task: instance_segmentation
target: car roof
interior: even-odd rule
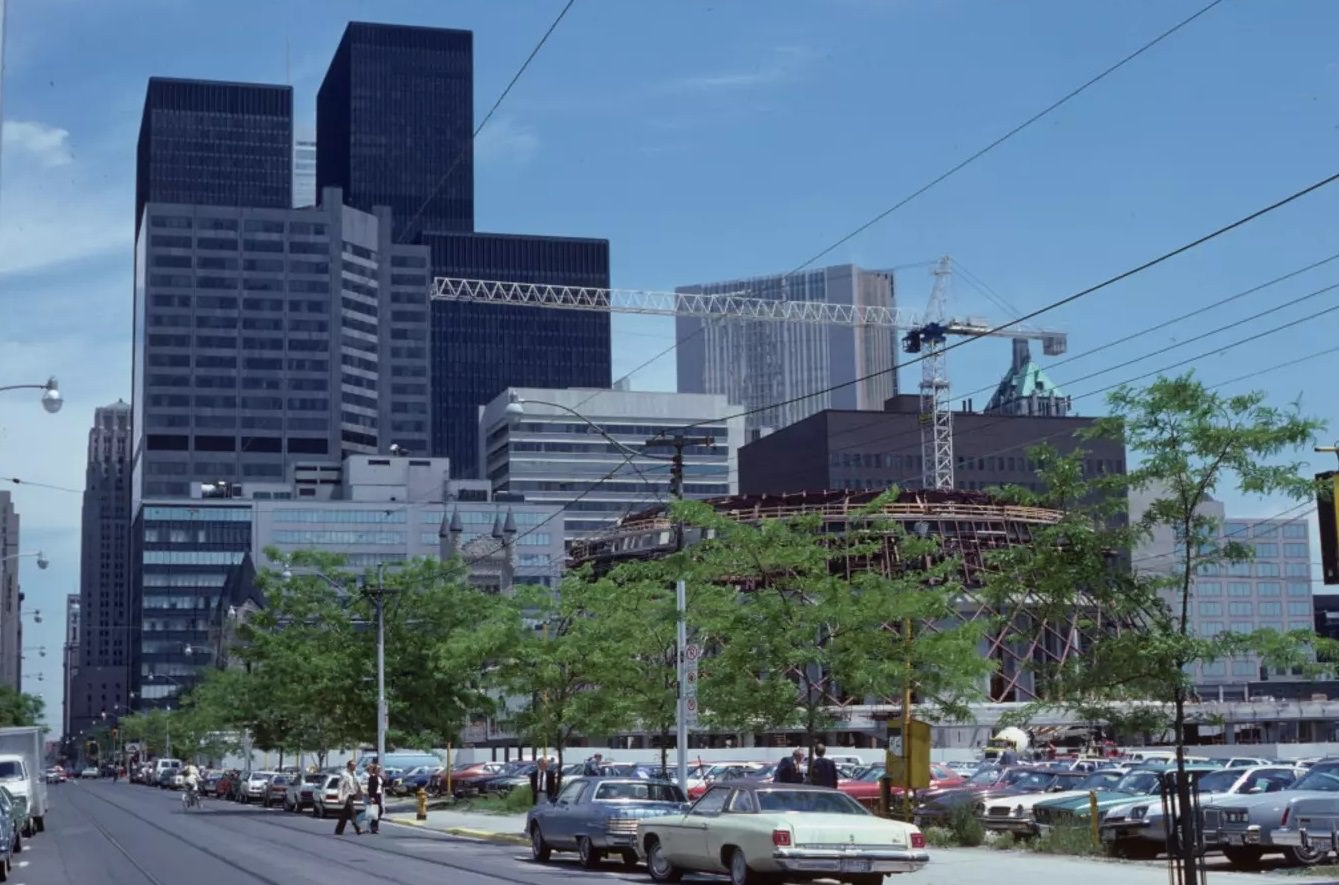
[[[783,783],[738,779],[718,781],[710,785],[712,788],[729,786],[734,788],[761,791],[781,790],[794,791],[836,792],[831,788],[818,785],[803,783]]]

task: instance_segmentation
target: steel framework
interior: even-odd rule
[[[1038,674],[1057,668],[1084,649],[1088,635],[1114,626],[1099,611],[1083,609],[1062,613],[1019,599],[1012,610],[1002,610],[979,593],[988,568],[986,557],[993,550],[1031,543],[1035,530],[1059,522],[1062,512],[1048,508],[1001,504],[983,493],[946,490],[903,492],[897,501],[886,504],[875,517],[902,524],[908,532],[938,538],[945,556],[961,558],[964,593],[957,616],[963,620],[990,619],[993,624],[980,651],[997,664],[987,695],[995,702],[1023,702],[1041,699],[1045,688],[1038,685]],[[818,515],[828,533],[841,535],[851,520],[869,521],[867,506],[881,491],[826,491],[764,496],[737,496],[709,501],[720,514],[740,522]],[[673,551],[675,526],[665,509],[658,507],[627,517],[608,530],[572,545],[570,566],[592,563],[598,572],[628,559],[656,559]],[[851,574],[866,569],[904,569],[894,534],[886,534],[879,556],[858,561],[845,560],[840,567]],[[837,710],[869,704],[901,704],[898,691],[875,699],[847,697],[825,674],[819,683],[827,705]],[[944,629],[945,624],[924,623],[915,627],[920,632]],[[751,589],[749,580],[737,583],[743,593]],[[896,632],[902,625],[888,624],[885,629]],[[701,540],[689,530],[688,543]]]

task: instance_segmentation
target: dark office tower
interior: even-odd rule
[[[391,208],[396,242],[407,242],[426,231],[469,231],[473,229],[473,152],[472,33],[466,31],[354,22],[348,25],[317,96],[317,194],[329,187],[340,187],[348,204],[367,212],[384,205]]]
[[[82,534],[79,608],[82,627],[77,674],[72,678],[69,717],[76,731],[91,725],[102,711],[128,705],[128,679],[132,647],[137,638],[138,612],[130,607],[130,585],[131,461],[131,406],[122,401],[96,409],[88,440],[88,453],[82,513]]]
[[[432,305],[431,384],[433,392],[433,454],[450,458],[453,477],[475,479],[479,461],[478,410],[509,386],[609,388],[611,381],[610,315],[605,312],[435,301]],[[477,233],[424,235],[436,275],[457,278],[604,288],[609,287],[609,244],[608,240]]]
[[[292,204],[293,125],[292,116],[292,88],[285,86],[150,77],[138,140],[135,221],[137,234],[146,202],[158,203],[287,208]]]

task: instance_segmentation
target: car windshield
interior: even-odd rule
[[[1113,788],[1117,791],[1138,794],[1149,793],[1157,787],[1159,782],[1157,772],[1144,770],[1132,772],[1121,779]]]
[[[8,779],[24,777],[24,770],[21,762],[15,761],[5,761],[0,763],[0,778]]]
[[[1198,778],[1198,785],[1201,792],[1212,793],[1229,792],[1244,773],[1239,769],[1229,769],[1221,771],[1207,773]]]
[[[852,815],[867,815],[868,813],[860,804],[843,793],[815,790],[760,790],[757,794],[759,808],[762,813],[787,812],[798,812]]]
[[[1294,784],[1290,789],[1297,790],[1304,790],[1328,792],[1339,792],[1339,771],[1331,769],[1326,771],[1311,771]]]
[[[969,778],[967,783],[974,785],[991,785],[997,782],[1000,778],[1000,770],[996,768],[987,768],[978,771]]]
[[[1042,790],[1051,785],[1057,779],[1053,773],[1022,770],[1009,771],[1004,778],[1004,783],[1012,788]]]
[[[1115,772],[1105,771],[1092,774],[1076,785],[1071,789],[1080,790],[1106,790],[1111,788],[1121,780],[1122,776]]]
[[[629,783],[603,783],[599,785],[595,797],[596,801],[631,800],[682,803],[684,799],[677,787],[669,784],[643,782]]]

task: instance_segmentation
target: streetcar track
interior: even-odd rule
[[[80,795],[90,795],[135,818],[155,829],[198,850],[205,855],[224,863],[238,872],[267,885],[286,885],[286,883],[249,870],[237,868],[232,858],[208,848],[188,841],[185,837],[95,793],[85,791]],[[102,824],[95,819],[90,813],[71,802],[68,807],[75,808],[85,818],[89,825],[119,853],[152,885],[168,885],[152,873]]]
[[[290,851],[296,850],[329,864],[331,858],[327,851],[304,848],[293,843],[255,835],[255,828],[245,831],[223,825],[220,820],[235,818],[240,821],[262,821],[267,825],[310,836],[319,835],[312,830],[276,819],[276,814],[257,813],[253,814],[227,815],[211,815],[220,829]],[[535,879],[523,879],[503,874],[481,870],[474,866],[414,854],[397,852],[393,847],[374,844],[369,839],[348,842],[361,849],[391,856],[403,861],[415,861],[516,885],[535,885]],[[178,833],[153,821],[123,805],[97,793],[85,792],[103,802],[190,846],[198,849],[210,856],[235,865],[235,859],[221,856],[190,841]],[[283,882],[247,871],[249,875],[269,885],[288,885]],[[414,885],[402,879],[391,879],[385,869],[379,869],[377,875],[385,880],[405,885]],[[465,843],[469,840],[447,837],[433,839],[447,844],[453,841]],[[154,885],[165,885],[154,878]],[[206,805],[204,814],[210,815]],[[220,803],[228,800],[213,800]]]

